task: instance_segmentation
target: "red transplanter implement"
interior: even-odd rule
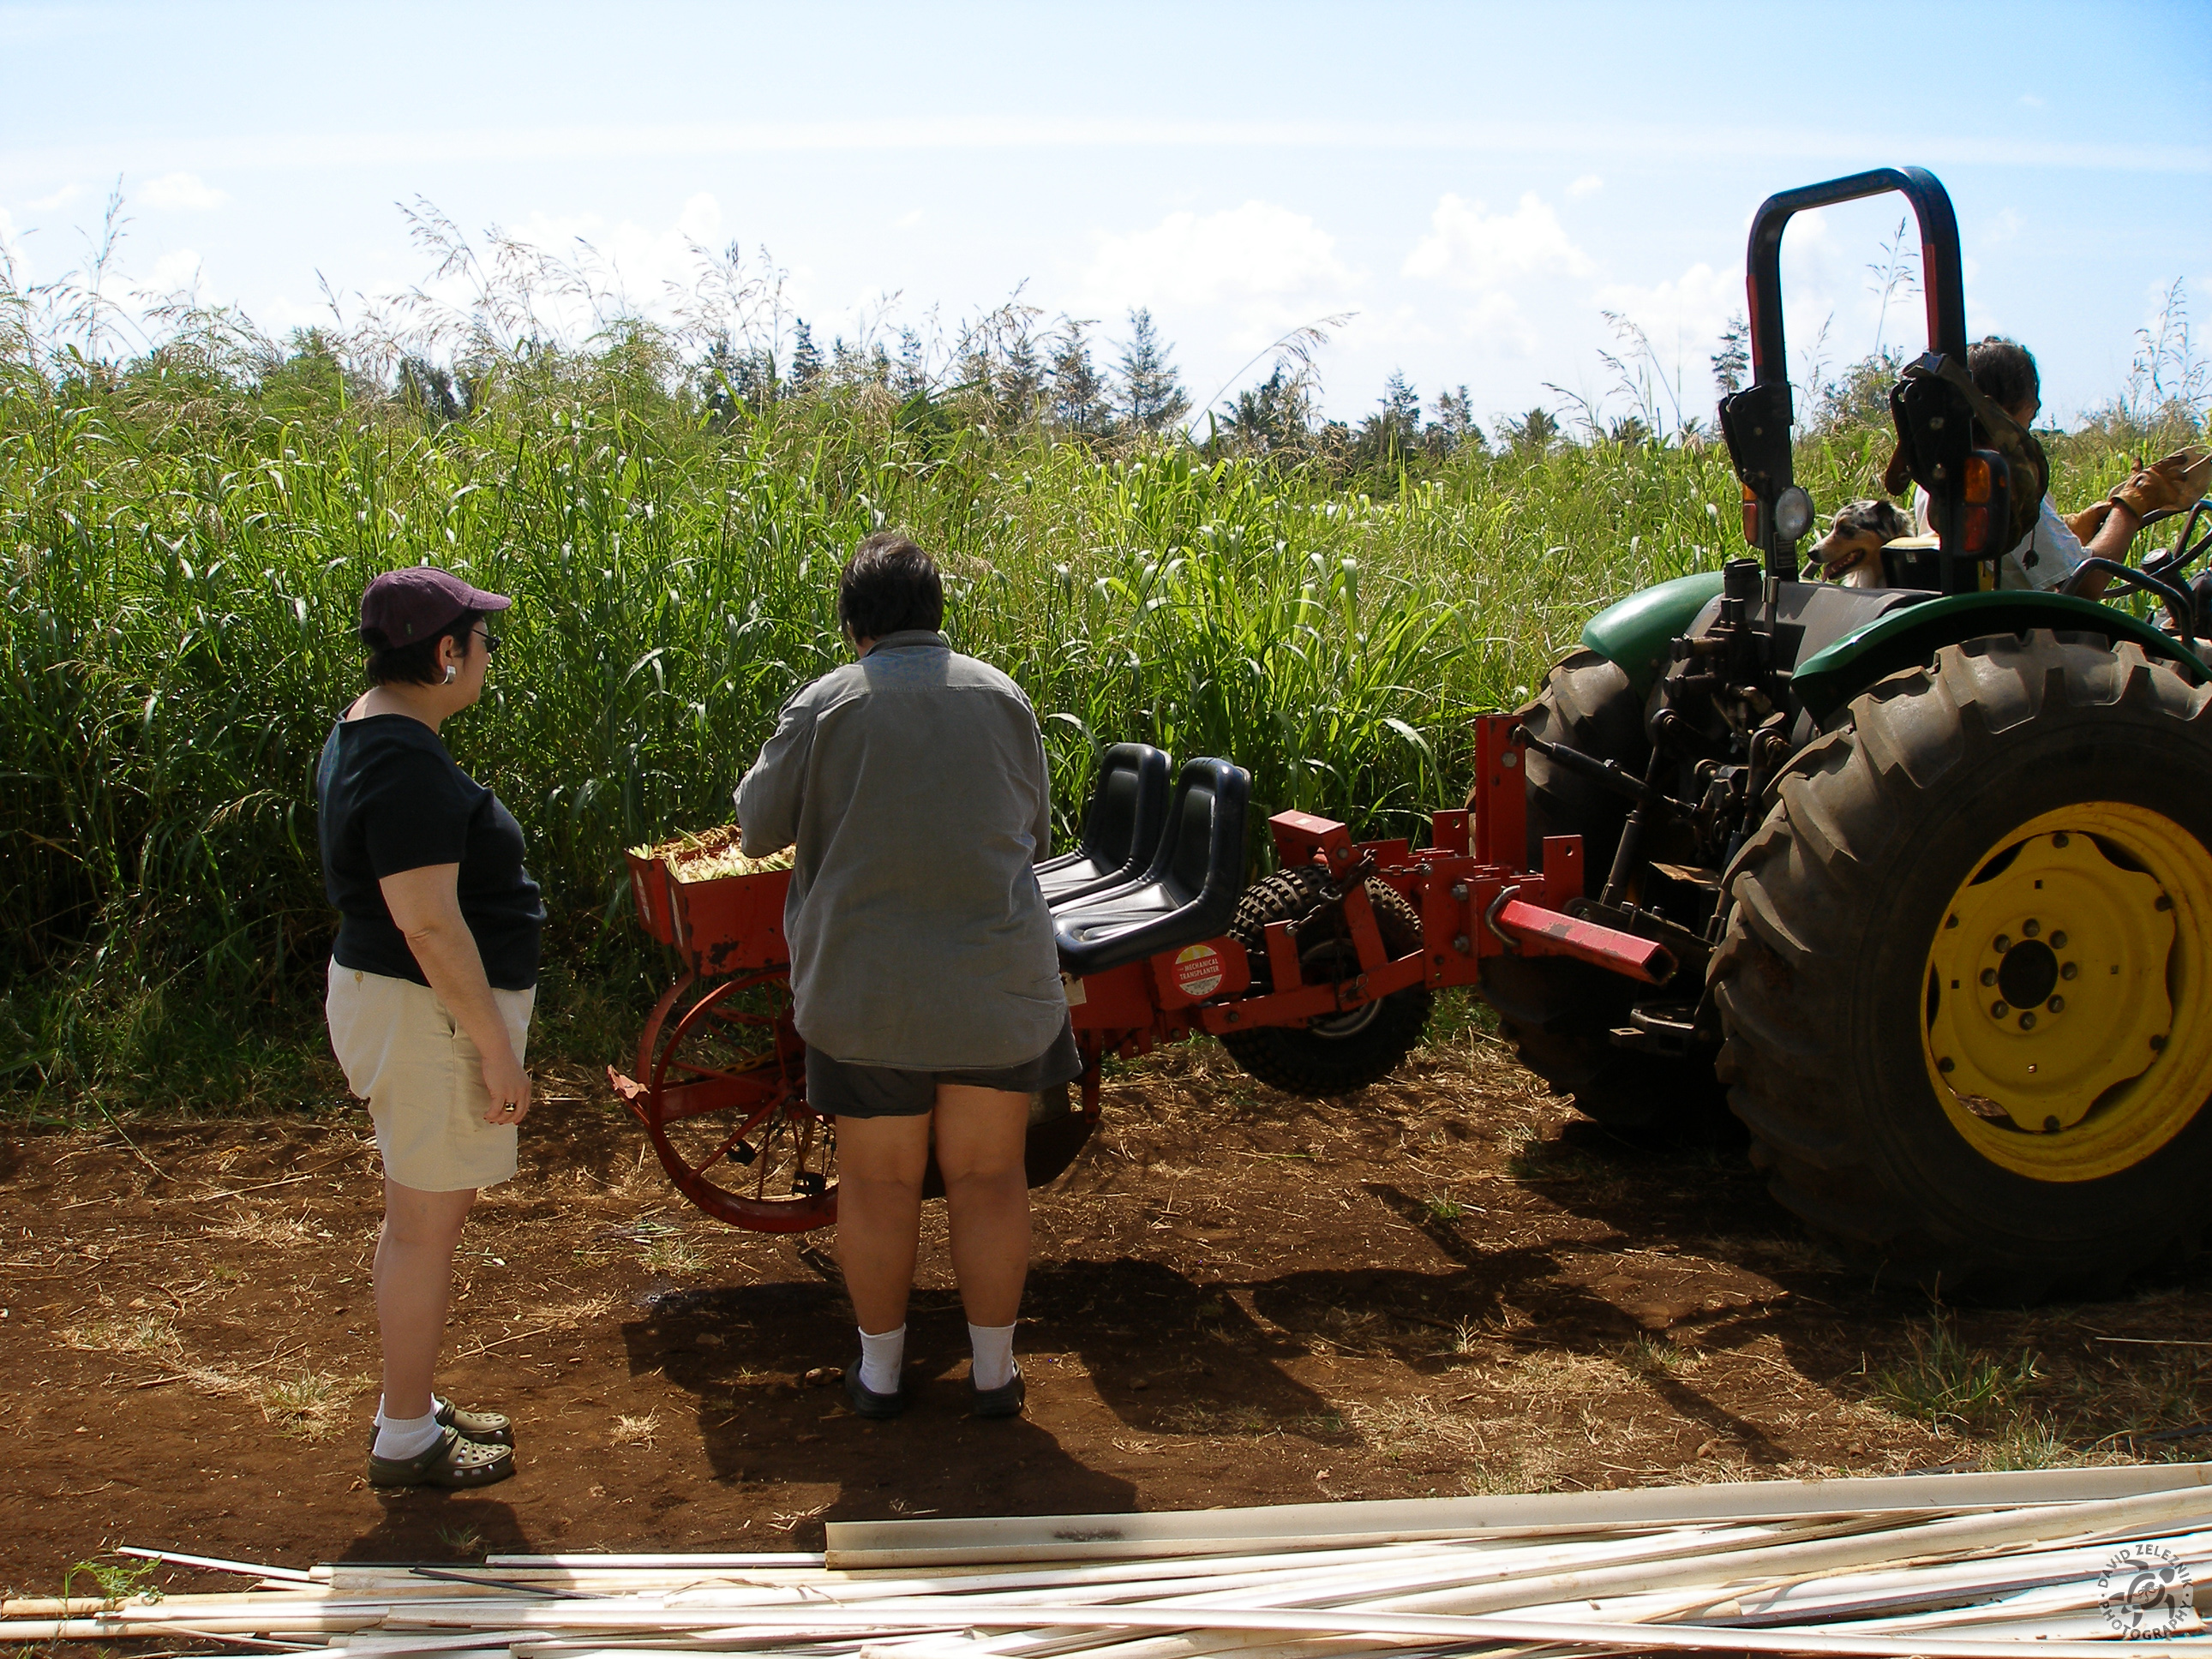
[[[1666,983],[1677,965],[1664,943],[1579,920],[1565,908],[1585,892],[1581,839],[1546,837],[1539,870],[1528,870],[1519,717],[1492,714],[1477,720],[1476,780],[1468,809],[1436,811],[1426,848],[1401,840],[1355,842],[1345,824],[1296,811],[1270,818],[1277,872],[1245,884],[1247,774],[1224,760],[1195,759],[1175,771],[1159,750],[1126,743],[1107,751],[1078,849],[1038,867],[1052,912],[1072,1020],[1086,1066],[1079,1085],[1035,1103],[1028,1145],[1032,1186],[1066,1169],[1099,1121],[1102,1063],[1205,1032],[1219,1038],[1242,1066],[1268,1085],[1313,1097],[1339,1097],[1388,1076],[1421,1037],[1434,988],[1476,984],[1481,961],[1498,956],[1575,957],[1648,985]],[[633,896],[645,930],[677,952],[683,971],[655,1006],[640,1038],[635,1079],[610,1067],[611,1084],[642,1124],[665,1170],[685,1197],[717,1218],[757,1231],[800,1231],[836,1220],[835,1124],[805,1103],[804,1044],[793,1024],[782,917],[789,871],[765,870],[696,879],[686,863],[727,853],[727,831],[682,849],[630,854]]]

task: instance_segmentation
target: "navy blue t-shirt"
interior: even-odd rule
[[[325,744],[316,774],[320,844],[328,895],[343,918],[332,955],[341,966],[428,984],[424,973],[391,915],[378,884],[383,877],[428,866],[457,864],[459,905],[476,941],[491,988],[520,991],[536,986],[544,911],[538,886],[523,866],[524,842],[519,824],[494,793],[461,772],[433,729],[408,715],[386,714],[337,722]]]

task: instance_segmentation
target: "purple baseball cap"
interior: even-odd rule
[[[466,611],[496,612],[511,607],[510,597],[480,590],[441,569],[418,565],[387,572],[374,578],[362,595],[360,623],[365,641],[373,634],[381,635],[387,647],[402,647],[432,636]]]

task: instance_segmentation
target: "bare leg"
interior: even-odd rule
[[[1005,1327],[1017,1321],[1030,1243],[1030,1214],[1024,1158],[1030,1097],[1025,1094],[962,1085],[939,1085],[935,1111],[937,1159],[946,1185],[952,1262],[969,1322],[981,1327]]]
[[[930,1118],[927,1114],[904,1117],[837,1119],[837,1253],[860,1329],[869,1335],[884,1334],[902,1326],[915,1272],[921,1185],[928,1158]]]
[[[375,1297],[383,1352],[383,1394],[386,1415],[399,1419],[420,1418],[432,1411],[432,1380],[444,1330],[450,1297],[453,1257],[468,1211],[477,1194],[473,1189],[435,1193],[410,1188],[386,1179],[384,1221],[374,1259]]]

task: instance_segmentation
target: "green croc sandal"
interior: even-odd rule
[[[465,1437],[480,1444],[514,1447],[515,1441],[511,1419],[501,1413],[460,1408],[451,1401],[444,1401],[434,1418],[441,1425],[454,1429]]]
[[[386,1488],[418,1486],[465,1488],[491,1485],[512,1476],[516,1471],[511,1448],[477,1443],[451,1426],[444,1428],[439,1440],[420,1455],[408,1459],[384,1459],[371,1453],[368,1461],[368,1483],[373,1487]]]

